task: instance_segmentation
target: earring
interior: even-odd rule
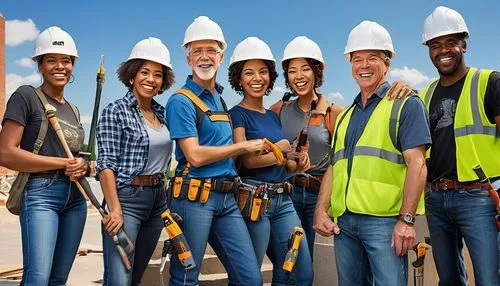
[[[132,79],[130,79],[129,82],[131,86],[133,86],[134,80]]]
[[[68,83],[70,84],[74,82],[75,80],[75,78],[73,74],[71,74],[70,81]]]

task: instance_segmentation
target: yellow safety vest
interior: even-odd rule
[[[352,115],[354,105],[343,111],[340,115],[332,146],[334,150],[333,167],[333,180],[331,198],[331,212],[335,219],[342,215],[347,208],[350,212],[378,216],[394,216],[399,214],[403,199],[403,189],[407,168],[402,153],[396,148],[400,116],[402,108],[409,97],[403,99],[391,101],[385,98],[380,101],[370,117],[362,134],[355,147],[350,176],[348,174],[348,159],[345,152],[345,139],[348,125]],[[416,210],[418,214],[424,213],[423,195]]]
[[[454,122],[454,132],[456,148],[456,156],[458,180],[463,182],[479,180],[472,168],[477,165],[480,164],[487,177],[496,177],[500,176],[500,132],[496,129],[496,125],[489,122],[484,109],[484,101],[488,80],[492,70],[480,70],[471,67],[468,72],[457,104]],[[420,95],[427,109],[429,110],[432,97],[439,80],[436,80],[422,90]],[[430,148],[426,154],[426,158],[430,158],[431,152]]]

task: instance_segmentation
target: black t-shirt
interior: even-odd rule
[[[457,179],[456,156],[456,146],[454,136],[454,119],[458,100],[460,96],[465,80],[466,76],[452,85],[445,88],[439,84],[437,85],[432,98],[429,111],[432,145],[430,161],[428,165],[428,181],[433,182],[441,178],[452,179]],[[490,122],[494,125],[496,116],[500,116],[500,72],[492,72],[489,78],[485,96],[484,105],[485,112]]]
[[[39,98],[31,86],[21,86],[13,93],[8,102],[3,121],[8,120],[13,120],[24,126],[24,130],[20,145],[21,148],[28,151],[33,151],[34,146],[42,121],[42,116],[46,116],[45,111]],[[83,145],[84,135],[84,131],[70,105],[67,101],[63,104],[60,103],[48,96],[46,96],[48,103],[52,105],[56,108],[56,115],[69,147],[74,155],[77,155]],[[59,157],[67,157],[61,144],[53,128],[49,122],[46,136],[43,144],[39,152],[39,155]]]

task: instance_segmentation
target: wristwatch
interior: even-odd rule
[[[400,214],[398,215],[398,219],[406,223],[406,224],[413,225],[415,224],[415,216],[410,213],[403,213],[405,214]]]

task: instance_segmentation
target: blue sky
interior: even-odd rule
[[[34,39],[39,32],[52,25],[59,26],[71,34],[76,42],[80,57],[75,66],[74,73],[76,80],[66,88],[66,98],[79,106],[87,129],[90,122],[95,94],[95,79],[100,55],[105,54],[106,82],[104,86],[101,107],[125,94],[126,88],[118,81],[115,73],[119,64],[127,58],[134,44],[141,39],[151,36],[160,38],[170,50],[176,83],[172,89],[155,98],[162,104],[166,103],[170,93],[183,84],[187,75],[191,72],[186,63],[185,55],[180,47],[186,27],[198,16],[207,15],[221,26],[229,46],[225,54],[225,59],[218,72],[218,81],[226,87],[223,96],[230,107],[241,100],[230,88],[227,82],[227,70],[229,59],[237,43],[249,36],[257,36],[269,44],[276,59],[280,62],[285,45],[296,36],[304,35],[316,41],[322,50],[326,63],[324,83],[321,92],[328,94],[330,99],[343,105],[349,105],[359,90],[351,76],[349,63],[342,56],[349,31],[363,20],[373,20],[384,26],[391,34],[397,55],[392,62],[388,80],[403,78],[417,88],[421,88],[438,74],[428,58],[427,48],[420,43],[423,21],[438,5],[448,6],[458,11],[464,16],[470,32],[466,61],[468,65],[499,70],[500,64],[500,31],[500,0],[456,1],[371,1],[365,0],[337,1],[255,0],[251,1],[223,0],[201,1],[91,1],[42,1],[2,0],[0,12],[7,20],[6,51],[7,93],[20,84],[40,85],[40,81],[34,65],[28,60],[32,56]],[[278,66],[279,77],[275,86],[275,90],[265,101],[266,105],[279,99],[285,90],[281,68]]]

